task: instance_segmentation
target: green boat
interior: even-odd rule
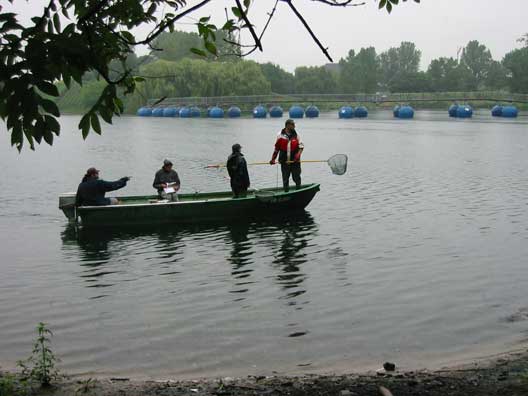
[[[218,221],[226,222],[256,219],[264,216],[302,211],[308,205],[319,190],[319,184],[305,184],[298,188],[286,192],[281,188],[269,188],[257,190],[249,190],[247,196],[243,198],[232,198],[232,192],[220,192],[185,194],[179,194],[177,203],[160,199],[156,196],[129,196],[117,197],[120,201],[119,205],[97,206],[87,206],[75,207],[75,193],[62,194],[59,198],[59,207],[71,222],[77,222],[79,218],[82,226],[98,226],[144,224],[183,224]]]

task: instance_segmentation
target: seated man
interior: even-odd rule
[[[159,197],[163,199],[167,199],[173,201],[178,201],[177,191],[180,189],[180,180],[177,172],[172,169],[173,163],[167,159],[164,159],[162,168],[156,172],[153,184],[153,186],[158,192]]]
[[[76,206],[95,206],[114,205],[118,203],[117,198],[105,198],[105,193],[111,191],[117,190],[126,186],[127,182],[131,179],[128,177],[124,177],[116,181],[110,182],[99,179],[99,170],[91,166],[87,171],[80,184],[79,184],[76,196]]]

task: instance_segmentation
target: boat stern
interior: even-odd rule
[[[76,222],[77,218],[76,209],[75,207],[76,193],[71,192],[69,193],[64,193],[59,195],[59,209],[61,209],[70,222]]]

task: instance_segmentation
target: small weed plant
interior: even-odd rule
[[[59,361],[55,356],[50,347],[51,341],[53,334],[47,327],[45,323],[40,322],[36,329],[38,334],[34,344],[32,353],[30,357],[23,361],[19,361],[18,364],[22,369],[22,377],[31,382],[37,382],[42,386],[49,386],[53,380],[57,379],[59,372],[54,365]]]
[[[21,380],[12,374],[6,373],[0,373],[0,396],[24,396],[28,395],[28,388],[27,383],[23,380]]]

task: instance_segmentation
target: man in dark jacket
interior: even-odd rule
[[[232,154],[228,158],[226,166],[231,180],[231,186],[234,196],[234,198],[245,197],[250,184],[246,161],[241,151],[241,145],[237,143],[232,146]]]
[[[156,172],[155,177],[153,182],[153,186],[158,192],[159,197],[164,199],[168,199],[172,201],[178,201],[177,191],[180,189],[180,180],[177,172],[172,169],[173,165],[171,161],[165,158],[162,168]]]
[[[117,190],[126,186],[127,182],[131,179],[128,177],[124,177],[116,181],[109,182],[99,179],[99,170],[91,166],[87,171],[78,187],[76,198],[76,206],[95,206],[114,205],[118,203],[117,198],[105,198],[105,193],[111,191]]]

